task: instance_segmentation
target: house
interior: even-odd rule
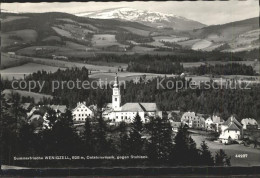
[[[63,113],[64,115],[65,111],[66,113],[67,107],[66,105],[48,105],[48,107],[55,111],[57,113]]]
[[[191,112],[189,111],[187,112],[186,112],[182,115],[181,120],[182,123],[187,123],[188,125],[189,120],[192,119],[196,118],[196,116],[195,112]]]
[[[167,119],[180,122],[181,121],[180,118],[181,120],[180,111],[179,110],[176,110],[172,111],[166,111],[165,116]]]
[[[63,60],[68,61],[68,57],[64,56],[59,56],[53,55],[53,60]]]
[[[33,105],[32,103],[22,103],[21,106],[21,108],[25,110],[27,112],[28,112],[32,109]]]
[[[89,107],[86,106],[86,102],[78,102],[76,108],[75,107],[72,111],[73,119],[73,121],[81,122],[85,122],[87,118],[92,118],[94,115],[93,109],[92,111]]]
[[[213,114],[212,118],[213,124],[215,124],[216,131],[215,129],[216,132],[220,132],[221,125],[224,123],[223,119],[222,119],[218,116]]]
[[[243,136],[243,129],[242,125],[238,122],[234,116],[230,116],[227,121],[224,122],[221,126],[221,133],[219,137],[219,138],[222,142],[223,143],[227,143],[231,140],[238,140],[242,138]]]
[[[205,122],[205,128],[206,130],[210,130],[213,131],[218,132],[220,131],[220,127],[223,122],[223,120],[218,116],[213,114],[213,115],[207,118]]]
[[[8,52],[7,55],[8,53],[9,57],[15,57],[16,53],[15,55],[15,52]]]
[[[246,118],[241,120],[241,124],[243,125],[243,129],[253,130],[257,130],[258,128],[258,124],[256,120],[251,118]]]
[[[28,123],[29,124],[34,126],[35,128],[40,127],[42,126],[43,122],[43,118],[40,114],[37,114],[33,115],[33,116],[29,118]]]
[[[38,118],[40,115],[41,117],[41,119],[40,120],[38,119],[40,121],[41,128],[45,129],[46,128],[50,128],[48,118],[47,120],[48,114],[48,110],[51,109],[55,111],[56,117],[59,117],[66,112],[67,108],[65,105],[39,105],[34,107],[29,111],[31,112],[27,112],[28,123],[31,124],[34,119],[35,121],[35,117]],[[40,127],[39,125],[36,127]]]
[[[181,127],[182,123],[180,122],[178,122],[170,120],[170,122],[173,132],[178,132],[178,129]]]
[[[190,127],[188,128],[204,129],[205,127],[205,119],[204,119],[202,114],[197,114],[196,116],[195,112],[191,112],[190,111],[186,112],[182,115],[181,122],[188,125]]]
[[[123,106],[121,103],[121,97],[118,79],[116,75],[115,80],[113,87],[112,103],[108,103],[104,109],[103,107],[102,117],[112,122],[116,122],[116,123],[124,121],[125,122],[129,123],[133,122],[133,121],[137,114],[141,117],[142,122],[144,122],[144,123],[149,121],[149,117],[158,117],[162,118],[162,111],[159,111],[158,107],[157,107],[156,103],[125,103]]]
[[[208,130],[213,131],[214,130],[213,123],[213,119],[212,121],[211,117],[208,117],[205,121],[205,129]]]

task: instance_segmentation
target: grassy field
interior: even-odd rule
[[[47,98],[51,99],[54,98],[50,95],[43,94],[39,93],[36,93],[27,91],[17,90],[7,89],[2,92],[6,95],[4,96],[8,98],[12,92],[17,93],[18,93],[22,96],[26,97],[30,96],[30,97],[34,98],[35,103],[37,103],[41,101],[44,97]]]
[[[142,76],[145,75],[148,80],[154,78],[156,78],[158,76],[164,77],[165,75],[166,74],[158,74],[148,73],[130,72],[120,72],[116,74],[118,75],[119,81],[129,81],[137,79]],[[90,75],[90,78],[97,79],[101,79],[103,81],[108,81],[106,82],[114,81],[115,77],[115,72],[109,72],[111,73],[105,72],[101,72],[99,73],[95,73]],[[167,76],[169,77],[173,75],[166,75]]]
[[[192,48],[193,45],[202,40],[200,39],[192,39],[194,40],[190,40],[179,42],[176,43],[180,45],[183,47]]]
[[[134,46],[132,49],[132,51],[137,52],[147,52],[154,51],[155,48],[151,48],[140,46]]]
[[[39,71],[44,70],[48,72],[54,72],[58,70],[59,68],[60,67],[56,67],[40,64],[32,63],[29,63],[19,66],[8,68],[1,70],[0,69],[1,76],[3,79],[7,79],[10,80],[14,78],[17,79],[23,79],[24,77],[24,75],[28,75],[35,72]]]
[[[120,27],[124,29],[125,29],[134,34],[136,34],[142,36],[147,36],[145,37],[149,36],[150,32],[151,31],[149,31],[138,29],[131,27]]]
[[[41,41],[61,41],[61,38],[57,36],[50,36],[46,38]]]
[[[78,50],[82,50],[85,51],[93,49],[92,48],[79,44],[69,41],[66,41],[66,47],[71,49]]]
[[[38,58],[34,57],[30,59],[32,59],[32,63],[40,64],[41,65],[59,68],[66,68],[77,67],[81,68],[84,66],[88,69],[92,71],[93,72],[109,72],[107,71],[113,72],[117,72],[118,68],[118,66],[117,65],[113,66],[107,66],[95,65],[83,63],[73,62],[57,60],[50,59],[44,58]],[[16,55],[18,59],[19,58],[22,58],[23,56]],[[21,66],[18,66],[18,70],[20,68]],[[42,69],[41,67],[40,71]],[[2,69],[1,72],[3,71]]]
[[[1,53],[1,62],[0,69],[10,68],[11,67],[19,66],[26,63],[30,61],[31,60],[29,60],[26,58],[15,58],[4,53]]]
[[[0,21],[2,22],[0,23],[4,23],[9,22],[15,20],[24,19],[29,17],[25,16],[8,16]]]
[[[190,136],[193,138],[197,145],[197,147],[200,147],[200,143],[201,145],[202,141],[205,141],[209,147],[210,150],[213,154],[220,149],[223,149],[228,156],[231,156],[231,165],[234,166],[260,166],[260,149],[255,149],[241,145],[237,144],[231,145],[226,145],[218,143],[212,141],[206,140],[206,136],[196,135],[194,134]],[[248,157],[246,158],[235,158],[236,154],[248,154]]]
[[[30,46],[32,47],[27,47],[19,50],[18,49],[17,54],[22,55],[28,55],[30,56],[37,55],[37,51],[34,49],[38,48],[42,48],[44,53],[46,54],[50,54],[50,55],[54,54],[59,55],[64,55],[66,53],[72,53],[74,52],[75,54],[75,50],[65,47],[57,46]]]
[[[56,31],[59,35],[64,36],[70,38],[72,38],[72,34],[70,32],[57,27],[52,27],[52,29]]]
[[[95,47],[105,47],[115,45],[120,45],[115,38],[115,35],[109,34],[95,34],[97,35],[93,35],[92,41],[92,45]]]
[[[194,50],[198,50],[206,48],[212,45],[212,42],[211,42],[207,40],[203,40],[199,41],[194,44],[193,44],[191,48]]]
[[[16,43],[25,43],[32,42],[36,41],[38,35],[36,31],[31,29],[24,29],[26,30],[21,30],[13,31],[1,34],[1,46],[7,46],[12,45]],[[15,36],[21,39],[21,40],[10,38],[13,36]]]
[[[173,43],[185,40],[189,40],[188,39],[187,37],[180,37],[173,35],[169,36],[157,36],[152,38],[156,41],[162,41],[169,42]]]

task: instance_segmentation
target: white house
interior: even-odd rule
[[[66,105],[39,105],[34,107],[29,111],[31,112],[27,112],[27,117],[29,125],[30,124],[36,121],[41,121],[41,128],[46,129],[50,129],[49,122],[48,118],[47,120],[48,114],[48,109],[51,109],[55,111],[56,118],[57,117],[58,117],[65,113],[67,109]],[[39,117],[40,116],[42,117]]]
[[[186,112],[182,115],[181,122],[188,125],[190,129],[191,128],[194,128],[201,129],[205,128],[205,120],[202,116],[200,113],[200,115],[196,115],[195,112],[191,112],[189,111],[187,112]]]
[[[243,129],[258,129],[258,124],[256,120],[251,118],[246,118],[241,120],[241,124],[243,125]]]
[[[94,112],[89,108],[87,107],[85,102],[78,102],[76,108],[75,107],[72,111],[73,119],[73,121],[78,121],[85,122],[87,118],[92,118],[94,116]]]
[[[208,130],[214,130],[213,125],[213,119],[212,121],[211,117],[208,117],[205,121],[205,129]]]
[[[216,132],[220,132],[221,125],[224,123],[223,119],[222,119],[218,116],[213,114],[212,118],[213,122],[214,123],[216,128]]]
[[[162,118],[162,111],[159,111],[158,107],[157,107],[156,103],[126,103],[123,105],[121,105],[121,97],[118,79],[116,75],[115,80],[113,87],[112,103],[108,103],[106,107],[101,110],[103,110],[102,115],[105,118],[113,122],[119,122],[123,121],[127,123],[132,123],[137,114],[141,117],[142,122],[144,122],[144,123],[149,121],[149,117],[154,117],[158,116]]]
[[[221,133],[219,137],[219,138],[222,142],[223,143],[228,143],[230,139],[234,140],[238,140],[242,138],[243,132],[242,134],[243,130],[242,125],[236,120],[234,116],[231,116],[230,118],[221,125]]]

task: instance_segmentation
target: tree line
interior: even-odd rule
[[[151,79],[142,80],[137,83],[132,81],[125,81],[125,87],[121,86],[122,104],[129,102],[155,102],[161,111],[179,110],[182,112],[191,111],[212,115],[213,113],[217,113],[225,120],[232,114],[236,114],[239,122],[244,118],[253,118],[259,121],[260,111],[260,84],[250,85],[250,89],[233,89],[221,87],[212,81],[205,82],[194,89],[189,86],[192,80],[179,77],[168,77],[164,76]],[[40,104],[49,104],[66,105],[71,109],[76,107],[77,102],[85,101],[87,105],[97,104],[100,109],[107,103],[111,103],[112,90],[112,86],[107,85],[102,88],[98,87],[97,89],[79,89],[76,87],[72,89],[65,87],[63,89],[59,87],[53,93],[51,87],[51,80],[66,81],[75,81],[78,79],[82,81],[87,80],[92,81],[88,77],[88,70],[85,68],[81,69],[75,69],[59,70],[53,73],[44,71],[34,73],[24,79],[28,82],[31,80],[45,82],[42,93],[52,95],[54,99],[50,100],[46,99],[41,101]],[[2,80],[6,89],[12,89],[11,81]],[[167,87],[167,83],[171,83],[170,88]],[[205,85],[206,83],[210,86],[208,89]],[[158,87],[159,82],[163,87]],[[183,88],[178,89],[177,87],[183,86]],[[36,92],[40,91],[36,87]],[[141,79],[145,77],[146,76],[142,76]],[[218,88],[214,87],[217,85]]]
[[[256,74],[252,66],[244,65],[246,64],[234,63],[228,63],[226,64],[205,65],[202,65],[198,67],[194,67],[186,69],[186,70],[192,74],[199,75],[211,74],[214,75],[254,75]]]
[[[174,63],[168,60],[162,62],[158,60],[150,60],[148,64],[146,61],[139,61],[131,62],[128,64],[127,71],[134,72],[152,73],[167,74],[181,74],[184,70],[183,65],[182,65],[178,62],[176,62]]]

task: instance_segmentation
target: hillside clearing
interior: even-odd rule
[[[6,89],[2,92],[5,94],[5,97],[9,98],[11,93],[14,92],[12,93],[17,93],[21,95],[22,96],[26,97],[30,97],[34,98],[35,103],[38,103],[39,102],[44,98],[52,99],[53,97],[54,96],[44,94],[31,92],[22,90],[21,90]]]

